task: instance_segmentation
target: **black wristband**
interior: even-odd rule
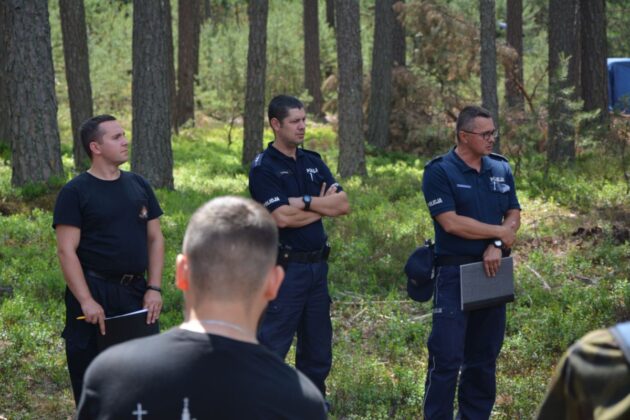
[[[161,295],[162,289],[160,287],[151,285],[147,285],[147,289],[149,290],[153,290],[159,292]]]

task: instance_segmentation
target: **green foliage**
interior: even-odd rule
[[[517,301],[508,306],[508,325],[504,347],[499,360],[498,396],[493,418],[524,418],[535,412],[561,352],[584,332],[630,318],[630,243],[619,238],[619,229],[628,229],[629,199],[624,193],[625,184],[612,163],[616,158],[600,153],[584,153],[572,168],[552,169],[544,177],[544,159],[524,154],[517,180],[523,212],[523,224],[515,252],[517,260]],[[401,153],[381,153],[368,155],[369,177],[341,180],[351,199],[351,215],[325,221],[333,249],[329,280],[333,300],[334,358],[328,397],[333,406],[332,419],[420,418],[427,359],[426,340],[430,331],[430,303],[418,304],[406,299],[403,266],[406,258],[416,245],[432,235],[432,224],[420,189],[424,159]],[[0,414],[12,418],[55,418],[71,416],[73,405],[60,332],[64,322],[64,282],[57,261],[50,206],[39,206],[38,197],[27,200],[9,185],[10,168],[0,164],[0,191],[6,203],[18,202],[12,214],[0,217],[0,286],[13,288],[13,294],[0,296],[0,396]],[[164,309],[160,319],[164,330],[182,321],[183,298],[173,284],[174,264],[190,214],[205,201],[217,195],[234,194],[247,196],[247,169],[240,165],[240,145],[226,142],[227,127],[184,129],[174,139],[176,191],[156,191],[165,213],[160,222],[167,242],[163,283]],[[321,152],[334,170],[338,153],[333,132],[327,127],[315,127],[308,130],[306,146]],[[68,154],[63,160],[67,167],[73,163]]]
[[[630,53],[630,26],[628,20],[630,9],[627,2],[623,0],[606,0],[606,7],[607,30],[608,46],[608,57],[627,57]]]

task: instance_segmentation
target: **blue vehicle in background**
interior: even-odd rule
[[[609,111],[619,111],[625,114],[630,114],[630,58],[609,58],[607,61],[608,75]]]

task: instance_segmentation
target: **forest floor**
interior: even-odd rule
[[[571,343],[591,329],[605,327],[630,318],[630,197],[616,156],[585,151],[571,168],[545,170],[540,156],[523,157],[516,178],[523,222],[515,248],[516,301],[508,305],[508,322],[504,346],[498,362],[498,395],[492,419],[530,418],[541,401],[560,355]],[[427,361],[426,341],[431,327],[430,303],[419,304],[407,299],[402,268],[409,252],[434,233],[421,190],[423,168],[427,157],[370,151],[368,158],[369,177],[340,180],[352,203],[352,214],[325,222],[332,247],[329,279],[332,305],[334,365],[328,383],[333,419],[399,419],[420,418]],[[58,189],[17,188],[10,187],[10,163],[0,163],[0,379],[0,419],[72,418],[73,405],[61,333],[64,322],[63,296],[65,285],[56,256],[51,212]],[[175,191],[156,191],[164,212],[162,227],[166,239],[163,329],[177,325],[182,319],[182,297],[173,284],[174,261],[181,243],[188,218],[197,207],[212,197],[228,194],[247,195],[247,169],[240,164],[240,145],[227,143],[225,127],[185,129],[173,139]],[[309,129],[305,147],[319,151],[335,172],[337,158],[334,132],[324,126]],[[70,174],[71,159],[70,146],[64,145],[64,165]]]

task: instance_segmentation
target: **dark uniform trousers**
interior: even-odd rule
[[[297,331],[296,368],[305,374],[325,396],[325,380],[330,371],[332,362],[332,327],[330,317],[330,299],[327,282],[328,264],[324,261],[316,263],[288,263],[285,267],[285,277],[276,299],[269,304],[258,334],[259,341],[284,360],[289,350]]]
[[[441,266],[437,270],[434,298],[433,329],[428,341],[429,363],[425,388],[424,415],[426,419],[452,419],[454,398],[458,375],[461,375],[458,393],[459,410],[457,418],[468,420],[487,420],[490,416],[496,394],[496,385],[495,381],[496,363],[503,341],[506,321],[506,309],[505,304],[472,311],[460,311],[460,273],[459,266]]]
[[[83,384],[83,376],[89,365],[98,354],[97,345],[97,334],[100,334],[98,326],[75,318],[83,315],[81,306],[70,290],[66,287],[65,295],[66,311],[66,325],[62,335],[66,342],[66,354],[69,373],[76,405],[79,403]],[[103,308],[107,317],[126,313],[142,309],[144,296],[146,289],[146,281],[140,277],[135,281],[125,285],[112,281],[92,276],[88,270],[84,270],[86,282],[92,296]]]

